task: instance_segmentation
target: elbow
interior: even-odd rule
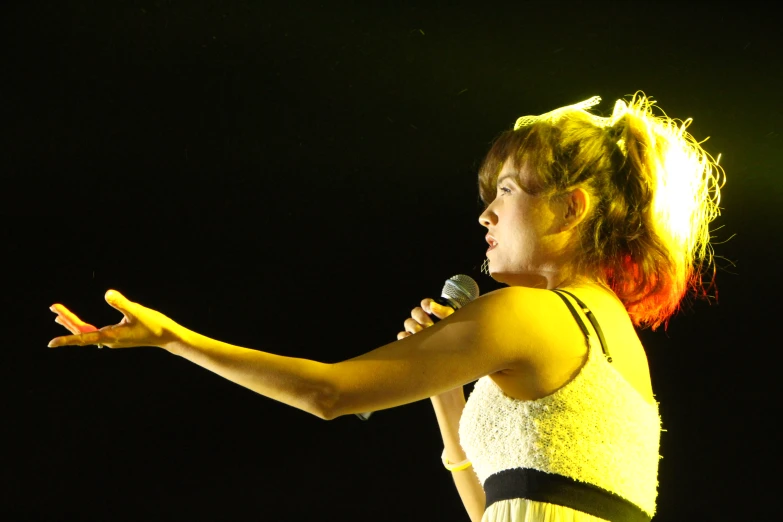
[[[316,415],[323,420],[332,420],[340,416],[354,414],[359,416],[366,420],[365,415],[370,415],[364,410],[357,410],[355,407],[347,406],[344,401],[339,401],[339,395],[328,395],[321,401],[319,401]]]
[[[332,420],[344,415],[361,412],[364,410],[357,410],[356,397],[353,392],[347,392],[344,379],[335,371],[335,365],[328,365],[328,369],[326,373],[322,375],[318,385],[316,389],[312,390],[311,413],[324,420]]]
[[[314,406],[315,414],[321,419],[329,421],[345,415],[364,413],[365,410],[357,409],[357,405],[354,400],[350,400],[353,394],[344,393],[337,384],[320,388]]]
[[[313,397],[311,404],[310,412],[321,419],[329,421],[334,419],[342,415],[339,406],[339,393],[334,386],[326,386],[319,389]]]
[[[334,419],[338,417],[340,415],[336,415],[329,411],[321,410],[315,415],[318,417],[323,420],[329,421]]]
[[[330,403],[327,397],[322,396],[320,392],[317,393],[312,393],[307,396],[300,396],[298,400],[288,403],[289,405],[305,412],[313,415],[323,420],[331,420],[340,415],[335,414],[335,409]]]
[[[310,411],[320,419],[330,421],[342,415],[335,406],[333,402],[327,397],[317,400]]]

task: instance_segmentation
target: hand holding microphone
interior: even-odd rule
[[[429,298],[421,300],[421,306],[413,309],[410,318],[406,319],[404,323],[405,331],[397,333],[397,339],[399,340],[414,334],[450,315],[460,308],[480,295],[477,283],[471,277],[459,274],[446,281],[441,292],[441,297],[433,299]],[[368,420],[372,412],[355,414],[362,420]]]
[[[414,308],[411,313],[411,317],[405,320],[404,325],[405,330],[398,333],[396,338],[399,340],[418,332],[440,320],[445,318],[454,313],[454,308],[437,303],[434,299],[426,298],[421,301],[421,306]]]
[[[450,315],[463,306],[479,296],[479,289],[477,283],[471,277],[460,274],[452,277],[446,281],[441,292],[441,297],[434,299],[429,298],[422,300],[421,307],[414,308],[411,313],[411,317],[404,322],[405,331],[398,333],[397,340],[401,339],[418,332],[427,327]]]

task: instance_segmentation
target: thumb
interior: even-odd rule
[[[450,307],[442,305],[433,300],[430,304],[430,308],[434,315],[441,319],[443,319],[454,313],[454,309]]]
[[[105,297],[106,302],[111,306],[124,314],[128,314],[133,313],[131,309],[134,304],[125,297],[119,292],[115,290],[111,289],[106,292]]]

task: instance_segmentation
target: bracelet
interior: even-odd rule
[[[472,465],[470,460],[466,459],[458,463],[451,463],[447,460],[445,447],[441,457],[442,462],[446,469],[452,472],[461,471],[466,469]]]

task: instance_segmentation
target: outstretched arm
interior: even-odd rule
[[[458,312],[418,334],[383,346],[358,357],[335,364],[326,364],[304,359],[287,357],[233,345],[209,338],[187,329],[160,313],[128,300],[116,291],[107,291],[107,302],[125,315],[120,324],[102,329],[54,339],[49,346],[101,344],[114,348],[141,346],[159,346],[260,394],[303,410],[325,419],[330,419],[347,414],[381,410],[434,396],[495,372],[513,367],[530,351],[519,340],[519,335],[508,329],[509,321],[525,332],[524,314],[512,305],[523,302],[515,289],[505,289],[485,296],[465,306]]]
[[[169,344],[165,347],[169,352],[178,355],[215,373],[262,395],[297,408],[327,420],[331,419],[331,406],[334,402],[334,386],[331,380],[330,365],[306,359],[286,357],[233,345],[209,338],[186,329],[181,334],[178,340]]]

